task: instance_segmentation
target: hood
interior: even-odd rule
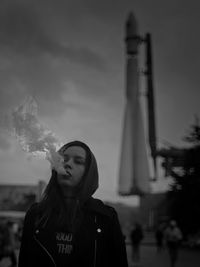
[[[77,196],[80,202],[82,203],[86,201],[94,194],[97,189],[99,184],[99,180],[97,164],[94,154],[93,154],[88,146],[84,143],[80,141],[74,141],[66,144],[60,148],[58,152],[62,155],[62,154],[68,147],[75,146],[79,146],[83,148],[86,152],[86,167],[85,172],[81,181],[79,185],[78,184]]]

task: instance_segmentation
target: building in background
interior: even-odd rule
[[[43,181],[41,180],[37,183],[39,184],[31,185],[26,185],[4,184],[0,184],[0,211],[26,211],[30,206],[34,202],[39,200],[44,189],[46,185],[47,184]]]

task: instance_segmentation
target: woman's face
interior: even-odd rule
[[[85,171],[86,165],[86,152],[82,147],[78,146],[71,146],[66,149],[62,154],[62,155],[64,159],[64,167],[66,171],[66,175],[60,174],[58,174],[58,183],[62,186],[74,187],[78,185],[82,178]]]

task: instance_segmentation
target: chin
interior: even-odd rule
[[[74,188],[77,186],[72,182],[70,181],[63,181],[59,183],[61,187],[64,186],[62,187]]]
[[[59,184],[62,186],[70,186],[70,187],[74,185],[69,181],[61,181]]]

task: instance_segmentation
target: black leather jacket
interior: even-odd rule
[[[128,267],[125,243],[121,230],[117,214],[114,209],[106,205],[102,201],[92,198],[90,198],[85,205],[84,210],[86,216],[85,216],[75,241],[76,249],[73,253],[69,262],[65,257],[65,261],[61,265],[56,259],[54,250],[56,248],[52,241],[52,237],[56,230],[51,228],[45,227],[46,228],[35,227],[35,219],[37,215],[37,204],[33,205],[27,213],[25,217],[22,239],[20,250],[18,267],[35,267],[39,266],[52,267],[59,267],[63,266],[70,267],[108,267],[113,266]]]

